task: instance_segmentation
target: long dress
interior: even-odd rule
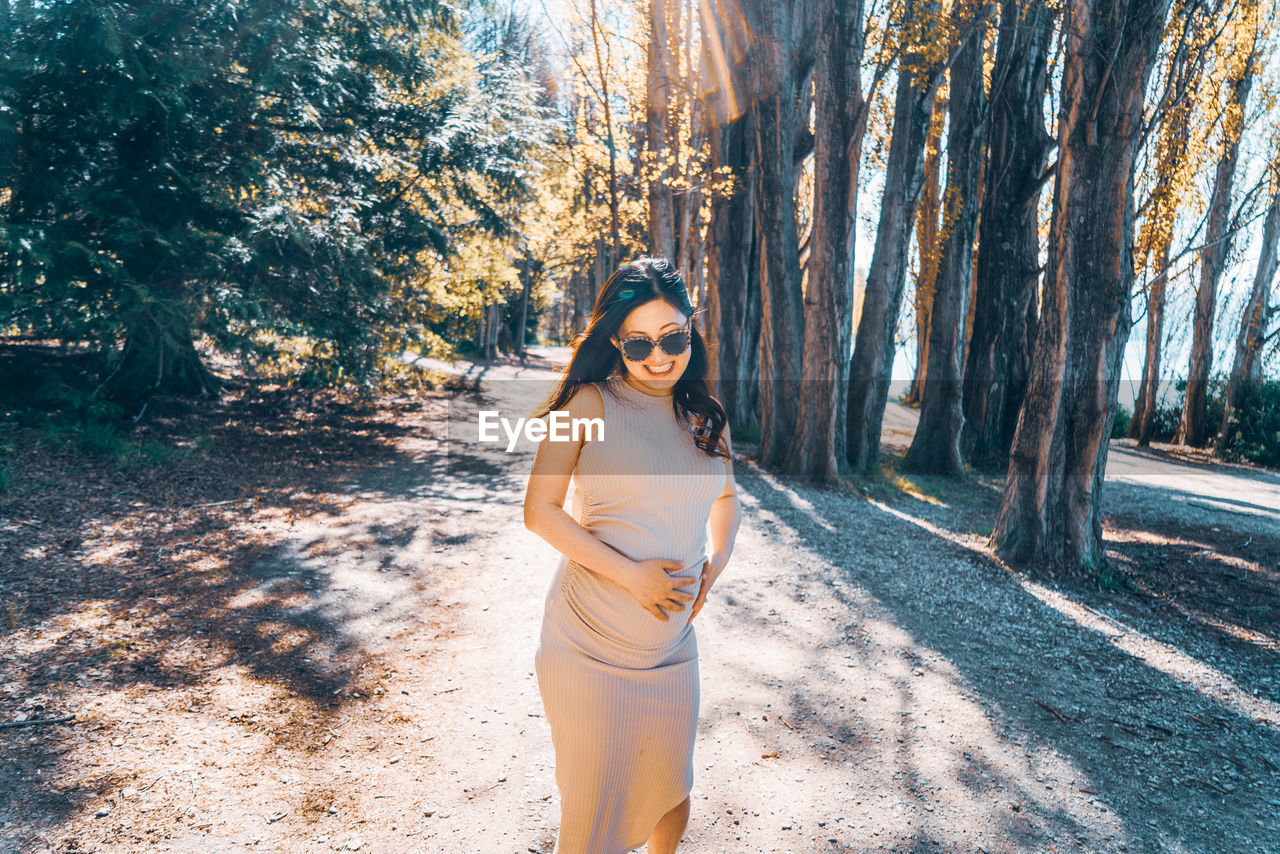
[[[687,797],[693,782],[692,758],[699,707],[698,651],[694,627],[688,623],[690,602],[663,622],[651,614],[619,584],[563,556],[548,589],[535,669],[555,752],[555,776],[561,799],[561,821],[555,854],[622,854],[643,844],[661,817]],[[707,525],[712,504],[723,491],[729,474],[727,462],[696,447],[692,428],[676,419],[669,396],[645,394],[615,376],[598,384],[605,409],[603,440],[584,442],[574,474],[573,517],[592,534],[633,561],[659,558],[682,561],[679,577],[698,578],[708,553]],[[679,588],[696,596],[698,583]]]

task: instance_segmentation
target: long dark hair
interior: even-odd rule
[[[641,257],[619,267],[609,276],[599,294],[586,329],[572,341],[573,354],[557,385],[547,400],[533,413],[534,417],[543,417],[553,410],[562,410],[582,386],[626,374],[621,354],[610,340],[633,309],[654,299],[662,299],[692,320],[695,314],[684,279],[666,258]],[[694,426],[697,446],[710,456],[728,458],[728,453],[721,440],[728,416],[721,403],[713,396],[707,376],[709,362],[707,348],[695,324],[690,322],[691,354],[688,364],[672,390],[672,407],[678,419],[686,420]]]

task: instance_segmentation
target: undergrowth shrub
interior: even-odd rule
[[[1220,440],[1221,455],[1228,459],[1245,460],[1261,465],[1280,468],[1280,381],[1265,381],[1242,384],[1237,395],[1237,404],[1234,409],[1225,435]]]

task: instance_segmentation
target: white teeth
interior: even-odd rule
[[[655,369],[645,365],[646,370],[650,373],[659,375],[669,373],[674,366],[674,361],[661,369]]]

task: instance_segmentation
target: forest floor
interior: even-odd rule
[[[532,669],[544,598],[558,554],[522,524],[522,499],[532,452],[476,443],[478,410],[523,417],[551,386],[554,362],[458,364],[481,389],[362,400],[243,382],[215,402],[155,407],[137,428],[140,453],[123,460],[70,450],[32,428],[0,433],[8,471],[0,500],[0,725],[0,750],[0,851],[46,852],[227,851],[551,852],[558,816],[552,748]],[[915,412],[891,403],[884,428],[886,479],[828,489],[761,472],[743,441],[734,466],[744,514],[732,560],[697,622],[702,688],[691,819],[682,852],[1280,852],[1280,474],[1112,442],[1104,501],[1106,547],[1130,584],[1110,591],[1073,580],[1045,581],[1005,566],[984,547],[999,505],[1001,475],[936,478],[897,475]]]

